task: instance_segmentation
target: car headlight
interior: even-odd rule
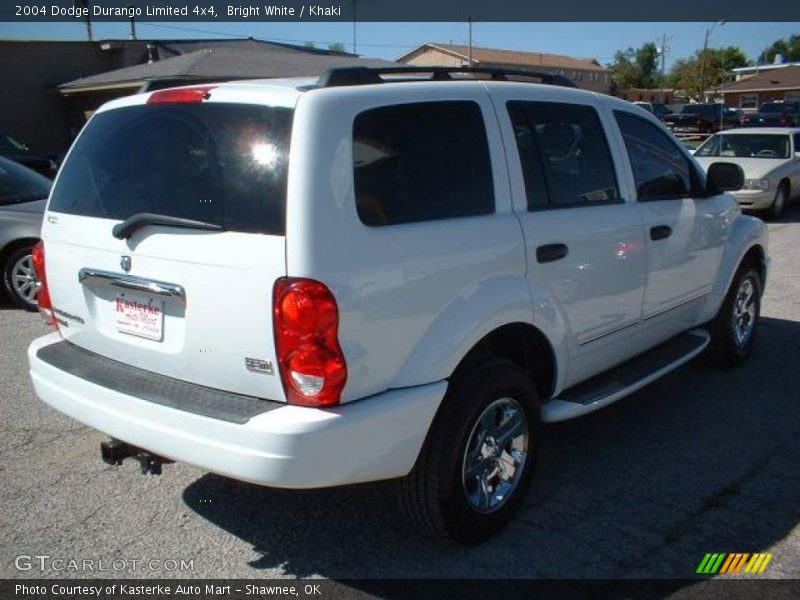
[[[748,190],[763,190],[765,191],[769,189],[769,179],[745,179],[743,189]]]

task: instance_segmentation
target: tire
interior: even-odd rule
[[[401,509],[418,529],[435,537],[452,539],[464,544],[474,544],[485,540],[503,528],[520,508],[528,489],[536,458],[537,437],[534,426],[538,418],[538,396],[530,377],[514,363],[504,359],[493,358],[480,363],[473,369],[454,379],[438,412],[416,464],[411,473],[400,482]],[[492,434],[497,435],[504,424],[507,433],[516,432],[509,442],[497,444]],[[497,473],[500,464],[509,465],[513,462],[516,467]],[[481,475],[495,488],[481,487],[479,483]],[[492,478],[486,477],[490,470],[495,474]],[[476,471],[475,477],[469,475],[468,471]]]
[[[17,248],[7,256],[5,262],[2,266],[3,270],[3,284],[8,297],[14,305],[32,312],[38,309],[36,301],[36,282],[33,278],[32,255],[32,246]]]
[[[776,191],[775,197],[771,206],[767,211],[767,215],[770,220],[779,220],[783,214],[789,199],[789,190],[786,183],[781,183]]]
[[[759,320],[762,283],[757,269],[750,263],[744,263],[739,268],[733,280],[720,310],[710,324],[711,339],[707,355],[711,363],[718,366],[729,367],[739,366],[749,358],[756,340]],[[743,299],[752,304],[743,305],[738,302]],[[740,325],[744,321],[750,324],[749,328]]]

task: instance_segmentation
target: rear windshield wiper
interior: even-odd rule
[[[121,223],[114,226],[112,230],[112,235],[119,239],[128,239],[137,229],[150,225],[160,225],[184,228],[214,231],[223,231],[224,227],[216,224],[171,216],[148,213],[138,213],[126,219]]]

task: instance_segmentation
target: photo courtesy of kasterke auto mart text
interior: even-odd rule
[[[108,464],[137,459],[145,472],[160,472],[163,462],[179,461],[235,479],[278,488],[315,488],[396,479],[400,508],[423,532],[469,544],[485,540],[509,522],[524,500],[535,465],[541,424],[579,417],[613,403],[702,354],[716,365],[740,366],[753,352],[769,264],[767,229],[762,220],[742,214],[733,193],[744,186],[743,169],[734,163],[710,161],[705,171],[654,115],[622,99],[581,90],[557,74],[460,67],[359,67],[333,68],[320,77],[218,83],[144,92],[111,101],[95,112],[70,149],[51,192],[33,261],[42,284],[37,299],[54,330],[29,345],[30,373],[37,396],[57,410],[108,435],[101,454]]]

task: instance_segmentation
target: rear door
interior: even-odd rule
[[[55,185],[44,224],[47,277],[55,315],[66,341],[132,366],[219,389],[278,400],[285,396],[275,367],[271,304],[274,280],[285,275],[285,221],[288,154],[293,112],[291,107],[214,102],[214,90],[210,101],[150,103],[105,110],[95,114],[73,147]],[[155,224],[149,216],[127,236],[114,236],[114,226],[133,216],[142,214],[187,219],[206,224],[206,229],[184,228]]]
[[[623,360],[636,352],[628,342],[640,320],[644,278],[644,252],[641,222],[635,205],[623,198],[605,128],[593,100],[582,97],[574,102],[548,101],[548,97],[561,98],[557,90],[541,90],[542,100],[521,100],[509,97],[497,107],[510,126],[505,135],[514,141],[509,161],[519,217],[523,228],[527,250],[528,277],[535,300],[535,310],[547,310],[547,302],[536,301],[545,293],[565,320],[569,333],[572,358],[565,385],[582,380]],[[499,89],[492,94],[503,98]]]

